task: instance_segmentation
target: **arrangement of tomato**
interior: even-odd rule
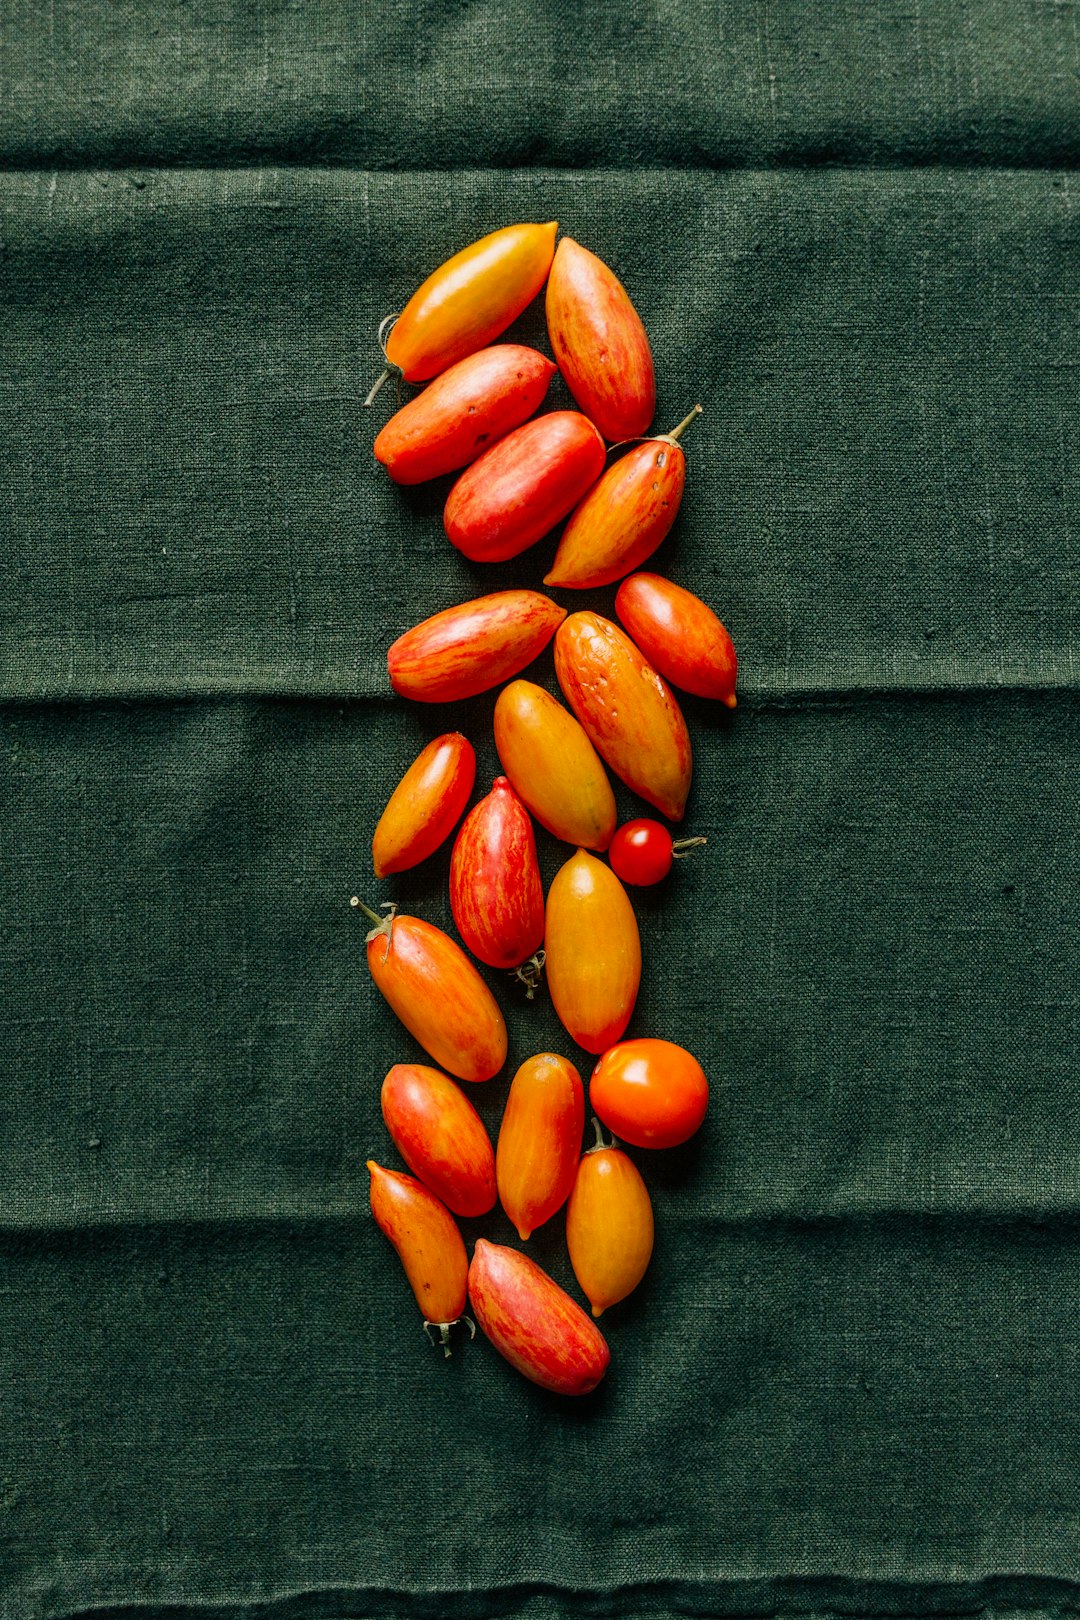
[[[652,352],[644,324],[612,268],[550,223],[509,225],[471,244],[438,267],[380,332],[387,368],[364,403],[370,405],[389,374],[424,386],[377,433],[373,454],[395,483],[407,485],[455,473],[442,518],[447,540],[470,560],[496,563],[521,554],[564,525],[543,585],[573,592],[617,583],[616,623],[589,609],[571,611],[540,591],[516,588],[453,604],[406,631],[387,650],[388,675],[395,694],[423,703],[456,703],[497,687],[493,743],[503,773],[470,809],[477,769],[475,745],[458,730],[436,736],[405,769],[372,834],[372,864],[379,880],[415,867],[454,837],[448,885],[459,943],[425,919],[352,901],[368,918],[367,963],[376,987],[433,1063],[395,1061],[382,1080],[382,1118],[409,1174],[369,1161],[372,1215],[398,1254],[428,1331],[450,1355],[452,1329],[470,1306],[486,1338],[526,1378],[558,1394],[588,1395],[605,1376],[611,1353],[594,1320],[637,1288],[654,1252],[654,1211],[641,1169],[600,1127],[645,1154],[684,1144],[705,1120],[709,1082],[692,1051],[654,1034],[627,1037],[643,971],[642,940],[627,887],[657,884],[703,837],[676,840],[660,820],[638,817],[619,827],[609,772],[671,823],[682,821],[692,780],[690,731],[673,688],[734,708],[737,663],[730,635],[709,605],[662,575],[635,571],[659,548],[676,520],[687,476],[681,438],[702,410],[698,404],[670,433],[651,432],[657,397]],[[595,1060],[587,1088],[597,1142],[583,1151],[587,1091],[574,1061],[559,1052],[537,1052],[517,1067],[495,1142],[461,1086],[493,1081],[507,1063],[507,1030],[497,999],[470,957],[521,982],[510,993],[533,998],[545,975],[553,1007],[570,1040]],[[523,1251],[478,1238],[470,1261],[455,1217],[481,1218],[499,1204],[522,1241],[562,1214],[570,1263],[591,1315]],[[499,338],[546,285],[545,310],[553,358]],[[545,897],[533,823],[569,847]],[[522,673],[551,642],[562,702]],[[539,410],[558,371],[577,409]]]

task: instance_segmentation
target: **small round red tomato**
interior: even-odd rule
[[[635,886],[653,885],[668,875],[674,860],[682,857],[691,848],[703,845],[708,841],[703,837],[673,841],[670,832],[659,821],[642,818],[625,823],[615,834],[608,852],[611,866],[622,881]]]
[[[700,1127],[708,1105],[708,1084],[702,1068],[692,1054],[677,1044],[659,1039],[644,1038],[617,1043],[604,1053],[591,1074],[590,1100],[593,1111],[618,1138],[640,1148],[667,1148],[686,1142]]]

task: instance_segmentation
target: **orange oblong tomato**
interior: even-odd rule
[[[619,1039],[628,1024],[636,999],[641,975],[640,937],[633,908],[618,877],[604,862],[580,849],[558,871],[548,893],[545,930],[546,976],[554,1010],[573,1039],[590,1053],[599,1054]]]
[[[444,511],[444,529],[452,544],[472,561],[495,562],[512,558],[537,542],[570,512],[603,471],[606,453],[602,438],[591,422],[578,411],[549,412],[515,429],[462,473],[450,492]]]
[[[472,744],[459,732],[439,735],[423,749],[399,781],[381,816],[372,839],[373,866],[377,878],[414,867],[434,852],[450,834],[466,806],[475,781],[476,759]]]
[[[468,1293],[480,1327],[496,1349],[527,1379],[557,1394],[587,1395],[601,1382],[610,1362],[610,1351],[602,1335],[584,1311],[531,1258],[507,1247],[478,1239],[468,1274]]]
[[[544,689],[522,678],[506,686],[495,703],[494,736],[499,759],[520,798],[540,824],[556,837],[579,847],[603,851],[611,841],[617,821],[615,799],[604,767],[579,722]]]
[[[521,425],[539,408],[555,370],[554,363],[535,350],[521,345],[509,344],[485,348],[453,365],[393,415],[374,440],[374,455],[397,484],[411,485],[444,475],[468,465],[517,426]]]
[[[729,634],[717,615],[697,595],[656,574],[640,572],[625,580],[616,595],[616,614],[639,649],[659,673],[674,686],[698,696],[715,699],[734,709],[736,703],[737,656]]]
[[[515,1074],[506,1103],[496,1150],[496,1176],[500,1202],[524,1241],[565,1204],[576,1175],[584,1123],[584,1094],[579,1072],[566,1058],[545,1052],[525,1061]]]
[[[491,793],[470,810],[455,841],[450,870],[450,904],[455,923],[468,949],[489,967],[508,969],[519,967],[539,949],[544,936],[544,898],[533,830],[529,815],[505,775],[495,779]]]
[[[510,326],[542,288],[551,266],[558,223],[510,225],[483,237],[442,263],[419,287],[396,320],[385,343],[386,358],[409,382],[427,380],[489,343]]]
[[[670,434],[653,436],[630,450],[609,468],[574,510],[564,530],[551,569],[544,578],[545,584],[575,589],[599,587],[614,582],[646,560],[660,546],[674,523],[682,498],[685,479],[685,456],[678,438],[702,410],[697,406]]]
[[[450,1213],[428,1188],[409,1176],[385,1169],[369,1159],[366,1164],[370,1174],[370,1203],[377,1225],[396,1249],[427,1327],[439,1328],[445,1355],[449,1355],[449,1328],[463,1316],[467,1296],[468,1259],[461,1235]]]
[[[622,1140],[642,1148],[666,1148],[682,1144],[699,1129],[708,1106],[708,1084],[700,1064],[689,1051],[667,1040],[647,1038],[622,1042],[605,1051],[593,1071],[590,1084],[590,1103],[597,1116]]]
[[[476,695],[517,674],[541,653],[566,615],[566,610],[541,593],[523,589],[511,589],[474,599],[439,612],[403,634],[390,647],[387,657],[391,687],[400,695],[424,702],[454,702]]]
[[[648,1266],[654,1244],[654,1222],[651,1201],[643,1179],[630,1158],[614,1146],[604,1145],[597,1125],[597,1143],[581,1158],[567,1205],[566,1232],[569,1255],[576,1278],[590,1302],[594,1318],[629,1295],[638,1286]]]
[[[546,297],[546,317],[553,353],[574,398],[608,441],[635,438],[647,431],[655,412],[655,380],[651,350],[645,329],[622,283],[605,263],[571,238],[561,239],[551,267]]]
[[[472,1218],[489,1212],[496,1200],[495,1159],[488,1133],[478,1113],[454,1082],[440,1071],[420,1064],[395,1064],[387,1073],[381,1089],[381,1111],[392,1140],[411,1171],[456,1215]]]
[[[560,626],[555,639],[556,676],[569,705],[599,753],[626,785],[674,822],[682,819],[691,782],[692,756],[689,734],[680,707],[665,682],[618,626],[592,611],[572,613]]]
[[[366,937],[368,967],[376,985],[401,1022],[426,1050],[438,1066],[460,1079],[476,1083],[492,1078],[504,1065],[507,1051],[507,1028],[494,997],[464,952],[443,931],[419,918],[398,914],[395,906],[381,919],[354,896],[353,903],[375,924]]]

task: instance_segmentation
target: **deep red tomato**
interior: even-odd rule
[[[642,818],[624,824],[615,834],[608,852],[611,866],[622,881],[635,886],[653,885],[668,875],[674,859],[681,858],[690,848],[705,845],[705,837],[674,841],[666,828],[658,821]]]
[[[618,1138],[636,1147],[665,1148],[685,1142],[701,1125],[708,1104],[708,1084],[702,1068],[692,1054],[676,1044],[660,1039],[636,1039],[615,1044],[602,1055],[591,1076],[590,1099],[592,1110]]]

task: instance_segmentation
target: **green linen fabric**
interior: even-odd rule
[[[1077,626],[1080,35],[1069,3],[601,5],[252,3],[4,4],[0,89],[0,524],[0,846],[5,880],[0,1009],[7,1074],[0,1114],[0,1615],[16,1620],[312,1620],[727,1616],[1066,1615],[1080,1604],[1080,1096],[1077,1085]],[[490,696],[431,710],[392,697],[385,647],[415,620],[479,591],[539,582],[555,540],[502,567],[473,567],[449,549],[438,521],[446,487],[394,490],[369,455],[393,395],[365,413],[377,325],[447,253],[504,222],[550,217],[618,268],[654,338],[662,429],[700,400],[683,511],[656,564],[718,607],[741,653],[736,714],[687,699],[696,773],[685,828],[710,840],[661,890],[636,893],[646,966],[631,1031],[684,1041],[706,1064],[714,1103],[699,1137],[669,1154],[634,1153],[655,1198],[657,1253],[642,1288],[604,1317],[613,1369],[595,1396],[574,1404],[527,1385],[478,1337],[446,1362],[425,1345],[408,1285],[367,1210],[365,1158],[395,1164],[377,1100],[389,1064],[421,1055],[370,986],[350,894],[399,902],[449,929],[446,851],[395,882],[371,878],[369,835],[391,787],[425,740],[453,726],[477,743],[481,794],[495,771]],[[469,1093],[494,1133],[514,1064],[544,1048],[582,1060],[550,1011],[490,976],[511,1026],[507,1074]],[[529,1247],[575,1293],[558,1216]],[[463,1229],[513,1240],[498,1213]],[[540,836],[546,880],[568,852]],[[609,612],[611,590],[559,598]],[[514,330],[544,346],[537,307]],[[554,690],[550,652],[532,672]]]

